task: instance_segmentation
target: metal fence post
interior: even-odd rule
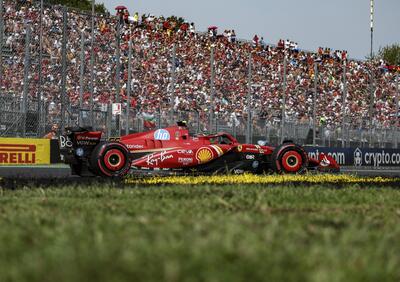
[[[215,132],[217,133],[219,129],[218,125],[219,119],[218,112],[215,116]]]
[[[106,122],[106,137],[108,138],[112,136],[111,126],[112,122],[112,109],[109,105],[107,108],[107,114],[106,112],[107,117]]]
[[[3,12],[3,0],[0,0],[0,95],[2,94],[3,76],[3,43],[4,37],[3,39],[4,31]]]
[[[176,47],[175,43],[173,44],[172,59],[171,80],[171,102],[170,100],[171,106],[171,110],[170,115],[171,123],[173,123],[174,119],[174,106],[175,92],[176,74]]]
[[[247,128],[246,139],[246,143],[250,143],[251,142],[250,138],[251,134],[251,105],[252,99],[251,95],[252,89],[252,55],[250,51],[248,61],[248,84],[247,103],[247,116],[248,114],[247,123]]]
[[[90,126],[93,127],[94,125],[94,115],[93,113],[94,105],[94,62],[95,58],[94,55],[95,25],[95,0],[92,0],[92,5],[91,26],[91,41],[90,62],[90,112]]]
[[[67,65],[67,60],[66,56],[67,48],[67,8],[63,6],[63,23],[62,50],[62,64],[61,85],[61,133],[64,133],[65,127],[66,104],[66,87]]]
[[[196,131],[195,133],[197,134],[201,132],[201,126],[200,121],[201,123],[200,118],[200,113],[196,110],[195,110],[196,126]]]
[[[84,45],[85,37],[83,29],[81,32],[81,43],[80,66],[80,82],[79,101],[79,126],[83,126],[83,101],[84,85],[84,81],[85,61],[85,47]]]
[[[45,124],[41,121],[43,120],[42,113],[42,107],[43,85],[43,12],[44,14],[43,0],[41,0],[40,3],[39,36],[39,81],[37,97],[37,101],[38,125],[38,131],[39,135],[38,137],[43,135],[44,129],[41,128],[45,126]]]
[[[342,103],[342,146],[343,148],[346,146],[345,133],[346,112],[347,94],[347,87],[346,68],[346,60],[344,60],[343,65],[343,84]]]
[[[131,87],[132,77],[132,38],[130,34],[129,41],[128,60],[128,72],[127,91],[127,99],[126,104],[127,102],[126,111],[126,135],[130,134],[129,133],[129,129],[130,121],[129,123],[130,104]],[[161,112],[160,110],[160,115],[159,120],[161,120]]]
[[[370,77],[370,94],[369,117],[369,146],[370,148],[373,146],[372,141],[373,124],[373,120],[374,110],[373,111],[374,103],[374,80],[372,71],[374,71],[371,68]]]
[[[210,67],[211,69],[210,89],[210,97],[209,116],[209,124],[210,132],[214,131],[213,130],[213,126],[214,110],[214,106],[215,86],[214,84],[215,80],[214,58],[214,46],[212,46],[211,49]]]
[[[395,131],[396,139],[395,137],[396,142],[395,149],[399,148],[398,143],[399,145],[399,131],[400,121],[399,112],[400,108],[399,104],[400,94],[400,74],[398,73],[396,77],[397,86],[396,103],[396,118],[395,127]]]
[[[116,55],[116,74],[115,78],[116,84],[116,92],[115,101],[116,103],[120,103],[120,89],[121,69],[121,54],[120,50],[121,36],[121,20],[119,17],[118,21],[117,28],[116,40],[117,38]],[[121,134],[121,130],[120,119],[121,119],[120,115],[116,115],[115,117],[116,125],[117,136],[119,137]]]
[[[24,68],[23,90],[22,111],[22,116],[23,114],[22,123],[22,137],[26,137],[26,128],[27,116],[28,100],[27,102],[29,87],[29,81],[30,59],[30,45],[31,31],[31,27],[29,23],[26,23],[25,27],[26,31],[25,42],[25,47]]]
[[[317,62],[314,62],[314,83],[313,102],[313,146],[317,145],[316,144],[316,105],[317,91],[318,75],[318,71]]]
[[[283,71],[283,87],[282,92],[283,90],[282,96],[282,100],[281,127],[281,143],[283,143],[285,136],[284,132],[285,126],[285,116],[286,108],[285,110],[286,101],[286,97],[287,79],[286,75],[287,69],[287,63],[286,52],[284,52]]]

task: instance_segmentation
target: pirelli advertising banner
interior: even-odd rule
[[[306,146],[305,149],[310,157],[318,159],[319,155],[322,153],[332,156],[336,160],[339,165],[344,166],[367,167],[373,167],[377,168],[382,167],[400,167],[400,149],[369,148],[338,148],[320,147],[316,147]]]
[[[50,139],[33,139],[11,138],[0,138],[0,166],[9,165],[39,165],[50,164]]]

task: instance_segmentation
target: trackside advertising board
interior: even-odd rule
[[[50,139],[33,139],[11,138],[0,138],[0,166],[5,165],[39,165],[50,164]]]
[[[383,167],[400,167],[400,149],[366,148],[339,148],[317,147],[306,146],[305,149],[308,153],[309,157],[318,159],[319,155],[322,153],[332,156],[341,166],[370,167],[376,167],[374,168]]]

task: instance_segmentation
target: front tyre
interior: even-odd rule
[[[308,158],[307,154],[302,147],[292,143],[285,143],[275,149],[271,157],[272,159],[272,168],[274,172],[282,174],[283,173],[293,174],[298,173],[303,173],[307,170],[308,162]]]
[[[118,142],[101,142],[96,146],[91,155],[90,161],[92,170],[99,176],[108,177],[121,177],[125,176],[128,172],[130,168],[131,162],[128,149],[127,150],[126,146]]]

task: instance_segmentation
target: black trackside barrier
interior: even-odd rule
[[[323,153],[331,156],[337,161],[339,165],[344,166],[367,167],[372,167],[376,168],[383,167],[398,167],[400,170],[400,149],[371,148],[333,148],[323,147],[305,146],[304,148],[308,153],[309,157],[313,158],[318,159],[320,154]]]
[[[61,161],[60,154],[59,143],[58,139],[53,139],[51,140],[50,141],[50,162],[51,164],[60,163]]]

